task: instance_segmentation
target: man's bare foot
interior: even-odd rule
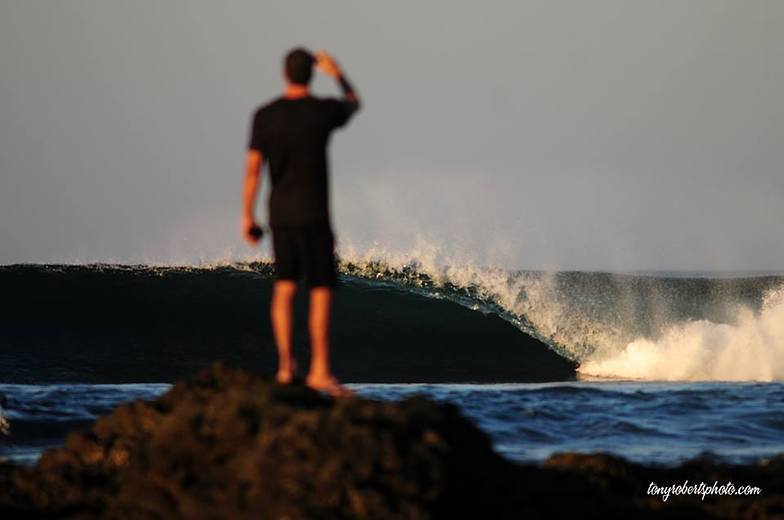
[[[326,393],[334,397],[346,397],[354,395],[354,393],[340,384],[338,380],[333,376],[315,376],[309,375],[306,380],[307,386],[314,390]]]
[[[298,365],[296,361],[292,359],[290,366],[288,370],[284,370],[279,368],[276,374],[276,381],[281,384],[289,384],[297,377],[298,373]]]

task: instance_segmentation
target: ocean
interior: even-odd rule
[[[735,462],[759,461],[784,451],[784,277],[777,274],[539,272],[465,266],[436,267],[415,262],[357,259],[341,262],[341,283],[334,308],[333,361],[337,374],[361,396],[395,401],[417,392],[456,404],[490,436],[497,450],[513,460],[538,461],[561,451],[614,453],[638,462],[671,465],[699,455]],[[264,262],[208,266],[82,265],[0,265],[0,405],[0,459],[32,464],[44,449],[60,445],[69,432],[88,428],[96,417],[129,400],[157,398],[174,382],[218,361],[269,376],[275,371],[275,352],[267,315],[273,269]],[[307,363],[307,337],[304,333],[305,298],[296,303],[295,354]]]

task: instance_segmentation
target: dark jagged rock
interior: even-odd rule
[[[31,471],[20,470],[15,478],[15,507],[57,516],[84,516],[184,518],[387,518],[391,517],[424,518],[491,506],[487,501],[495,492],[486,478],[507,466],[492,450],[488,438],[459,414],[457,408],[414,397],[397,405],[361,399],[331,400],[303,387],[274,385],[242,371],[216,367],[185,383],[180,383],[157,401],[126,404],[97,421],[91,432],[70,435],[61,449],[47,451]]]
[[[356,398],[332,400],[300,386],[279,386],[242,371],[216,366],[188,382],[179,383],[157,401],[127,403],[96,422],[89,432],[69,435],[63,448],[47,451],[33,468],[0,467],[0,518],[290,518],[523,518],[594,516],[622,518],[664,516],[675,518],[706,517],[766,518],[784,512],[784,459],[776,459],[765,466],[735,467],[699,460],[674,469],[643,467],[612,456],[561,454],[539,465],[514,465],[494,453],[488,438],[452,406],[417,397],[395,404]],[[651,480],[665,484],[681,483],[686,477],[693,481],[731,480],[763,487],[763,497],[708,497],[704,503],[697,497],[671,497],[666,503],[645,494]]]

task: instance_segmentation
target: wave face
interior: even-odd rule
[[[217,361],[265,374],[275,373],[276,357],[268,315],[273,269],[266,263],[193,267],[90,265],[25,265],[0,267],[0,285],[4,289],[0,303],[0,382],[22,384],[77,383],[106,384],[129,383],[164,383],[187,377]],[[446,299],[429,297],[420,290],[384,278],[380,276],[364,277],[345,274],[334,304],[332,360],[335,370],[345,382],[364,383],[453,382],[524,382],[574,380],[575,365],[494,314],[478,312]],[[294,353],[305,367],[310,356],[305,324],[307,298],[301,295],[295,303]]]
[[[335,305],[335,366],[352,382],[458,382],[545,381],[573,379],[575,366],[582,376],[647,380],[695,381],[706,380],[784,380],[784,278],[778,275],[723,278],[677,274],[629,274],[513,271],[467,265],[447,265],[432,257],[368,253],[341,257],[342,288]],[[39,382],[44,372],[54,381],[122,382],[167,381],[193,372],[217,356],[231,363],[267,370],[275,363],[266,311],[272,272],[269,263],[255,263],[192,267],[84,265],[80,266],[21,265],[0,267],[0,281],[7,287],[0,330],[5,348],[0,357],[0,377],[7,382]],[[295,350],[307,356],[307,337],[295,337]]]

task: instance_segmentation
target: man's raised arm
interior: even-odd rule
[[[352,113],[358,111],[361,105],[358,94],[353,86],[349,81],[343,70],[340,67],[332,56],[323,51],[318,51],[315,55],[316,63],[316,67],[323,73],[336,79],[343,93],[344,100],[352,107]]]

